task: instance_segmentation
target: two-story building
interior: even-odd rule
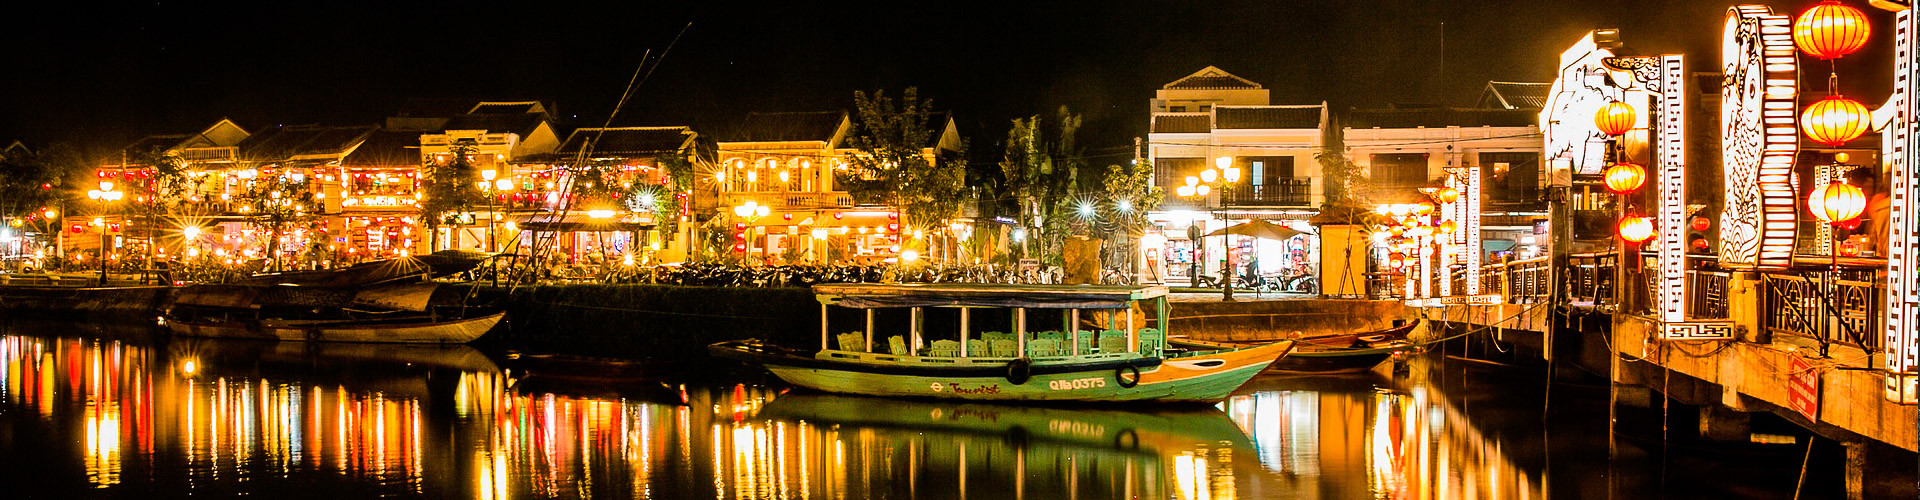
[[[1151,101],[1152,113],[1145,154],[1154,166],[1154,183],[1168,194],[1165,204],[1149,216],[1158,228],[1142,239],[1143,278],[1150,280],[1190,281],[1192,273],[1217,277],[1230,247],[1236,267],[1255,264],[1261,273],[1309,272],[1315,249],[1312,238],[1296,238],[1281,242],[1264,242],[1238,236],[1202,238],[1197,246],[1190,236],[1196,227],[1201,235],[1256,218],[1306,229],[1305,220],[1317,213],[1325,194],[1316,155],[1324,149],[1330,125],[1326,104],[1274,105],[1268,101],[1268,91],[1256,83],[1211,66],[1162,86]],[[1211,184],[1205,193],[1182,197],[1180,187],[1190,183]],[[1222,166],[1239,171],[1235,182],[1224,182]],[[1207,170],[1214,170],[1211,181],[1202,181]]]
[[[664,161],[670,159],[687,162],[694,173],[713,170],[714,154],[710,140],[686,126],[635,127],[582,128],[574,130],[552,153],[528,156],[517,164],[513,175],[522,190],[510,194],[513,225],[524,231],[516,233],[520,248],[552,252],[577,263],[585,259],[624,259],[629,255],[649,254],[656,263],[686,260],[695,242],[695,207],[710,203],[710,190],[696,182],[692,190],[680,191]],[[619,183],[617,192],[634,195],[600,199],[585,197],[569,188],[575,182],[565,172],[584,163],[606,168],[604,177],[597,181],[584,179],[575,187],[589,189],[592,182]]]
[[[418,137],[418,165],[443,165],[454,160],[455,151],[465,151],[469,162],[487,183],[481,187],[484,196],[492,200],[487,206],[440,221],[433,238],[415,239],[420,252],[454,249],[496,252],[504,249],[514,232],[506,228],[505,209],[552,191],[553,174],[538,176],[519,165],[555,151],[560,144],[545,105],[536,101],[493,102],[480,100],[461,114],[442,118],[413,116],[390,119],[391,124],[424,130]]]
[[[856,152],[845,144],[854,127],[847,111],[749,113],[735,132],[718,142],[720,162],[712,177],[719,189],[715,213],[731,222],[734,253],[766,262],[794,262],[877,261],[895,257],[901,252],[903,229],[896,210],[887,206],[859,205],[835,177],[849,168],[845,157]],[[959,151],[960,139],[951,115],[940,113],[930,117],[930,133],[923,151],[930,164],[939,164],[941,155]]]
[[[1375,204],[1414,203],[1425,199],[1418,189],[1439,186],[1449,172],[1462,173],[1477,165],[1480,177],[1483,258],[1511,253],[1516,257],[1529,257],[1545,243],[1546,234],[1535,234],[1535,222],[1547,216],[1541,193],[1546,178],[1540,166],[1541,142],[1537,122],[1538,108],[1504,107],[1485,109],[1458,108],[1354,109],[1344,115],[1341,138],[1346,156],[1360,166],[1369,178],[1365,188],[1358,194],[1361,200]]]

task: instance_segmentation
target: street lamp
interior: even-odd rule
[[[115,189],[113,183],[109,181],[101,181],[97,189],[88,191],[88,198],[101,202],[102,214],[99,223],[101,234],[100,259],[100,282],[103,287],[106,283],[108,268],[108,252],[109,241],[108,226],[105,220],[104,216],[110,203],[122,199],[124,193]]]
[[[1215,159],[1215,167],[1202,170],[1198,175],[1185,177],[1185,185],[1175,188],[1176,195],[1185,198],[1200,198],[1203,205],[1207,196],[1217,189],[1223,190],[1238,182],[1241,178],[1241,170],[1233,165],[1233,157],[1223,156]],[[1232,253],[1229,244],[1222,243],[1226,250],[1225,263],[1221,271],[1223,291],[1223,301],[1233,301],[1232,275],[1233,269]],[[1203,246],[1196,235],[1200,234],[1196,230],[1193,234],[1196,249]],[[1192,273],[1194,281],[1198,279],[1198,265]],[[1224,221],[1224,202],[1220,207]]]
[[[515,189],[514,183],[509,178],[498,178],[498,172],[492,168],[480,171],[483,180],[477,184],[486,195],[488,203],[488,216],[487,243],[484,247],[489,254],[498,251],[496,241],[495,229],[499,216],[495,209],[498,193],[510,192]]]

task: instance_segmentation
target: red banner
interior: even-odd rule
[[[1812,366],[1804,357],[1789,355],[1788,377],[1789,407],[1811,421],[1818,421],[1820,380],[1821,372]]]

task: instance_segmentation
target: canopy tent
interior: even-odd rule
[[[1210,232],[1205,236],[1237,235],[1284,241],[1298,235],[1309,234],[1305,232],[1282,226],[1260,219],[1253,219],[1248,222],[1234,225]]]

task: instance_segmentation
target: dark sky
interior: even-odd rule
[[[69,142],[93,152],[111,151],[144,134],[190,132],[224,115],[250,128],[292,123],[374,124],[409,96],[555,100],[565,127],[599,125],[646,49],[658,53],[688,21],[693,25],[615,123],[633,125],[687,124],[722,133],[746,112],[850,108],[852,90],[917,86],[940,107],[952,111],[977,148],[996,149],[1009,119],[1068,105],[1087,116],[1081,143],[1091,147],[1123,146],[1145,129],[1147,101],[1157,86],[1211,64],[1264,84],[1279,104],[1330,101],[1340,107],[1412,102],[1470,105],[1487,80],[1548,81],[1561,51],[1589,28],[1619,27],[1630,47],[1642,53],[1685,51],[1701,71],[1717,68],[1719,27],[1727,3],[1698,0],[1269,0],[1265,1],[961,2],[834,3],[622,2],[403,3],[266,1],[241,4],[38,2],[7,6],[0,45],[10,48],[0,90],[0,141]],[[1867,52],[1842,61],[1843,85],[1876,101],[1886,93],[1888,30],[1879,29]],[[1869,12],[1883,29],[1893,15],[1847,0]],[[1765,2],[1795,13],[1814,1]]]

